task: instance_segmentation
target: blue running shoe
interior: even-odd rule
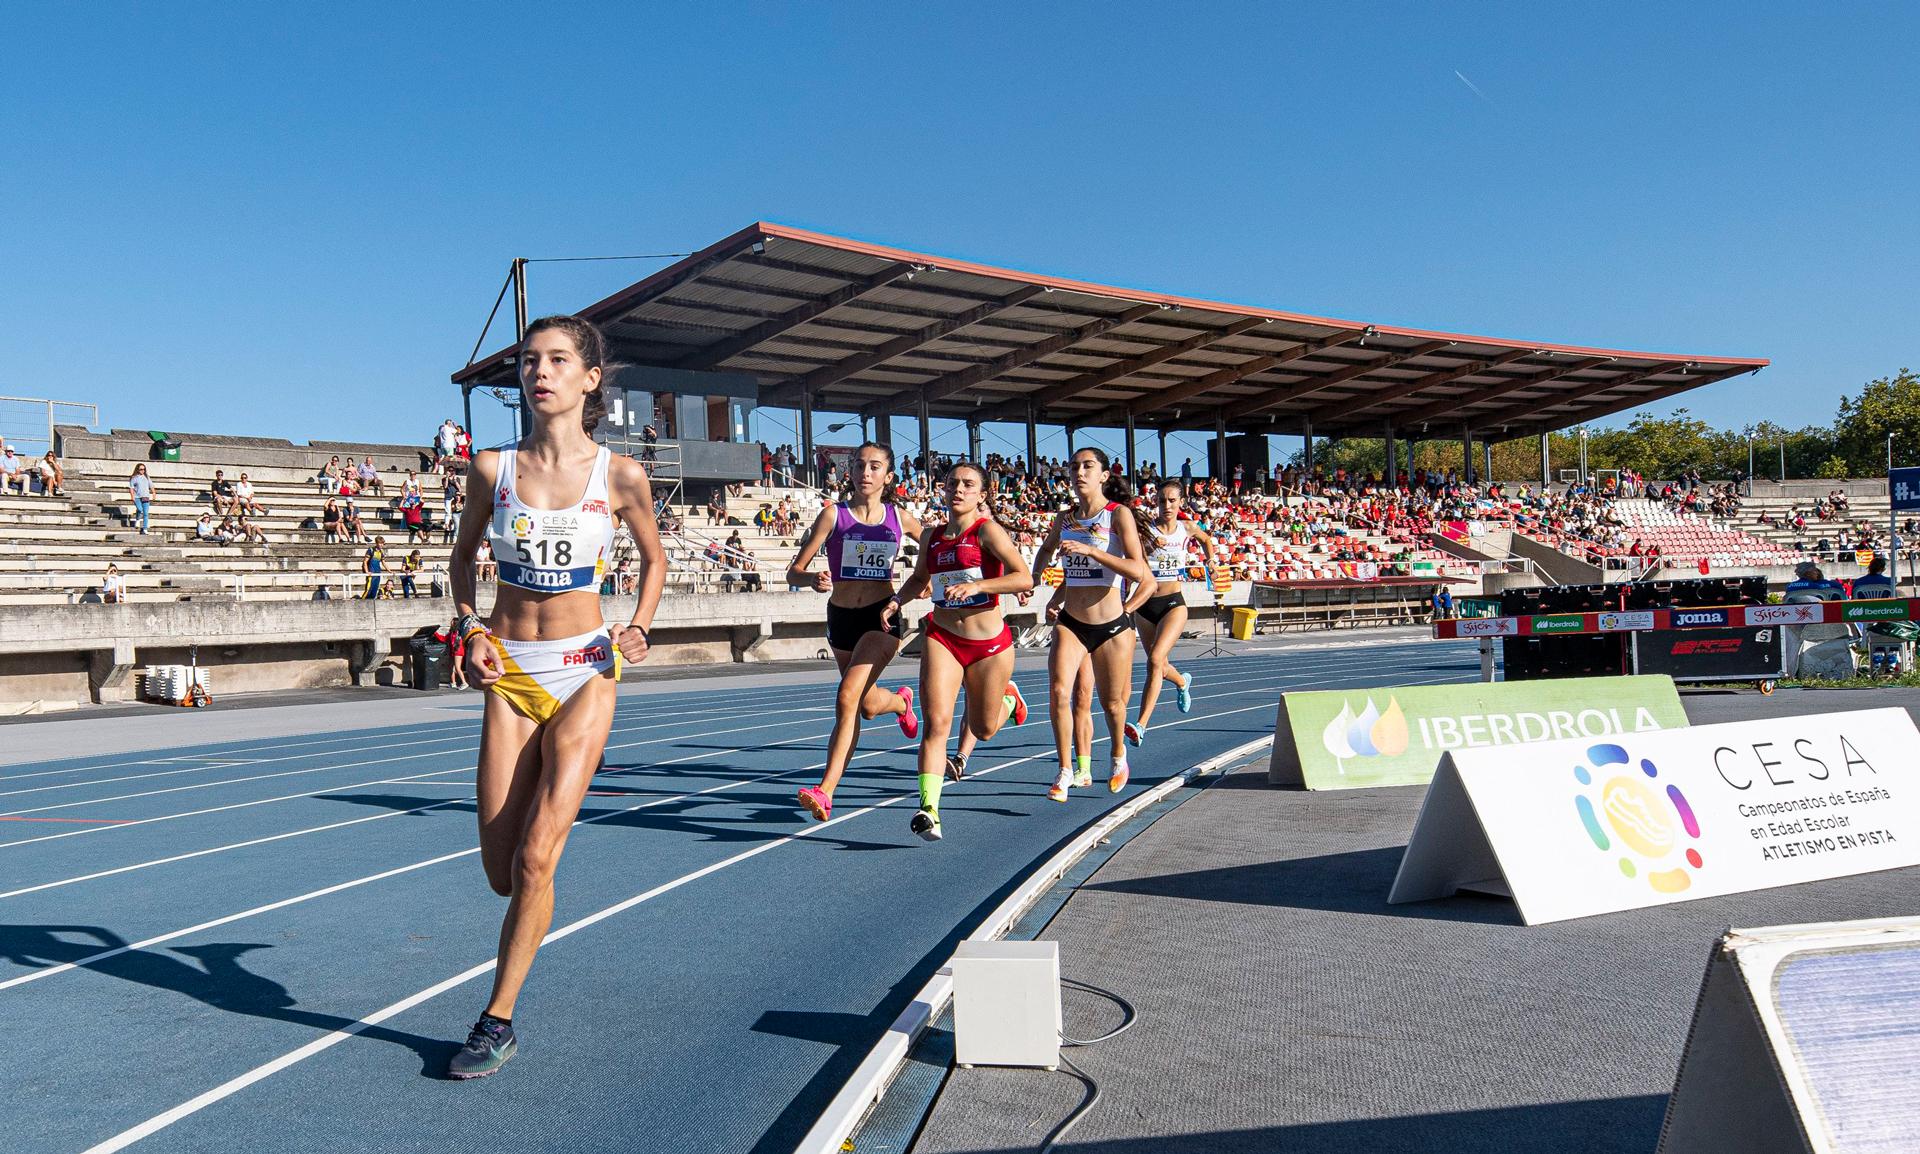
[[[1176,700],[1178,711],[1183,714],[1191,713],[1192,701],[1193,676],[1188,673],[1184,684],[1177,687],[1176,692]]]
[[[488,1076],[498,1071],[517,1051],[517,1042],[511,1024],[484,1015],[473,1027],[464,1046],[450,1060],[448,1076],[456,1080],[467,1080]]]

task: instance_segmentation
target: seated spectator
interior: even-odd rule
[[[11,446],[7,446],[0,455],[0,494],[17,488],[20,495],[24,496],[28,494],[28,475],[23,463]]]
[[[1895,583],[1887,574],[1888,561],[1885,555],[1875,555],[1869,564],[1867,574],[1853,580],[1851,596],[1855,599],[1886,599],[1898,596]]]
[[[128,599],[125,586],[116,564],[109,563],[99,591],[100,600],[108,604],[124,603]]]
[[[223,516],[232,512],[234,507],[235,487],[233,483],[224,478],[224,469],[216,469],[213,479],[209,487],[212,510],[214,514]]]
[[[364,541],[366,536],[358,508],[353,501],[349,498],[341,510],[343,524],[347,532],[348,542],[357,543]]]
[[[401,486],[401,497],[404,501],[409,495],[415,498],[420,498],[422,494],[421,487],[414,469],[408,468]]]
[[[255,515],[267,515],[269,511],[257,502],[253,485],[247,473],[243,471],[238,482],[233,487],[233,509],[238,512]]]
[[[767,503],[762,503],[752,519],[759,530],[759,535],[764,537],[769,535],[773,532],[774,518],[771,505]]]
[[[64,495],[64,470],[61,462],[53,450],[49,449],[39,461],[37,467],[40,477],[43,495],[55,496]]]
[[[426,540],[430,528],[427,522],[424,505],[418,492],[401,496],[400,509],[407,532],[409,544]]]
[[[477,548],[475,558],[476,581],[481,582],[491,582],[497,578],[497,563],[493,556],[490,542],[483,538]]]
[[[248,519],[247,514],[243,511],[234,514],[222,522],[221,532],[231,532],[233,540],[264,545],[268,542],[264,533]]]
[[[717,488],[709,499],[707,509],[710,525],[722,525],[726,523],[727,501],[723,490]]]
[[[196,524],[194,536],[198,540],[225,543],[222,539],[218,537],[216,527],[211,513],[204,512],[200,514]]]
[[[321,519],[326,542],[337,543],[343,535],[343,518],[341,509],[337,500],[330,496],[324,507]]]
[[[380,495],[383,491],[383,486],[379,472],[374,465],[370,456],[366,456],[357,470],[357,476],[360,491],[365,494]]]
[[[316,478],[321,493],[325,495],[336,495],[340,493],[345,472],[342,467],[338,456],[334,455],[326,465],[322,467]]]

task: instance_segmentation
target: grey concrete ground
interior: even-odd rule
[[[1312,793],[1267,787],[1264,759],[1221,780],[1140,833],[1073,895],[1041,937],[1060,941],[1063,973],[1116,991],[1137,1005],[1140,1020],[1126,1035],[1068,1054],[1098,1081],[1102,1098],[1058,1148],[1107,1154],[1222,1154],[1235,1151],[1652,1152],[1711,944],[1724,928],[1920,913],[1920,869],[1901,870],[1533,927],[1521,926],[1509,902],[1470,897],[1391,908],[1384,901],[1424,788]],[[922,1154],[1032,1150],[1081,1101],[1085,1088],[1064,1071],[954,1070],[913,1148]],[[1695,723],[1901,704],[1920,717],[1920,690],[1781,691],[1774,696],[1713,691],[1685,695]],[[1066,1033],[1090,1037],[1119,1021],[1109,1002],[1069,990]]]

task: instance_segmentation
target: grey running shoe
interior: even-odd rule
[[[511,1025],[488,1018],[483,1018],[474,1025],[464,1046],[451,1058],[448,1075],[451,1079],[464,1080],[485,1077],[498,1071],[517,1050],[517,1041]]]

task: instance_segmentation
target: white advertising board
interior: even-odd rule
[[[1429,787],[1388,900],[1393,903],[1434,899],[1468,888],[1503,888],[1513,896],[1524,922],[1532,924],[1920,864],[1920,733],[1904,709],[1885,708],[1510,746],[1455,750],[1444,755]]]

